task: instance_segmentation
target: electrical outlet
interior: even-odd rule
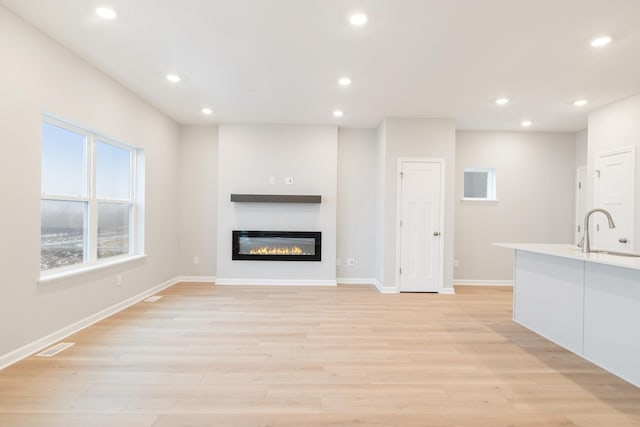
[[[341,266],[342,264],[341,260],[340,258],[336,258],[336,264],[337,266]]]
[[[117,286],[121,286],[122,284],[122,276],[123,275],[120,274],[116,275],[116,284]]]
[[[294,184],[293,183],[293,177],[285,177],[285,184],[290,185]]]
[[[458,259],[454,259],[454,268],[458,268],[459,266],[459,261]]]
[[[348,258],[347,261],[347,265],[350,266],[354,266],[355,264],[355,259],[353,258]]]
[[[193,261],[193,263],[197,265],[198,263],[199,265],[199,258],[198,256],[194,256]]]
[[[269,184],[273,185],[274,183],[275,185],[276,180],[275,176],[269,176]]]

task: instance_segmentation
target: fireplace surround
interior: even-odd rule
[[[234,230],[232,238],[232,260],[267,261],[321,261],[321,232],[303,231],[278,231],[244,230]]]

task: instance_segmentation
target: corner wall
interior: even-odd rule
[[[575,134],[575,168],[587,165],[588,153],[588,130],[586,129],[581,131],[580,131]]]
[[[329,126],[260,125],[222,125],[219,132],[218,177],[217,283],[244,284],[276,283],[283,284],[336,284],[336,217],[337,195],[337,128]],[[322,231],[322,262],[236,261],[231,261],[232,230],[271,230]],[[322,196],[322,204],[231,203],[229,198],[231,193],[268,194],[309,194]],[[293,185],[285,184],[285,177],[293,177]],[[274,183],[270,184],[269,177],[274,177]]]
[[[178,217],[178,125],[113,80],[62,47],[5,9],[0,6],[0,50],[3,62],[0,84],[0,135],[4,153],[0,158],[0,191],[6,203],[0,211],[0,222],[5,225],[0,243],[0,270],[3,274],[0,307],[0,357],[72,324],[172,279],[177,275]],[[145,248],[148,258],[39,285],[40,265],[40,192],[41,123],[43,111],[50,113],[82,126],[144,149],[146,169],[145,214]],[[122,274],[123,286],[116,286],[115,274]]]
[[[635,162],[635,216],[634,229],[635,239],[634,250],[640,250],[640,165],[640,157],[640,95],[636,95],[593,111],[589,114],[588,135],[588,187],[587,202],[588,208],[594,207],[594,180],[596,164],[596,158],[598,153],[624,147],[635,146],[636,157]]]
[[[383,193],[377,195],[383,199],[382,223],[384,230],[383,240],[377,240],[383,252],[382,260],[384,264],[382,287],[383,291],[398,291],[397,277],[396,241],[397,210],[398,159],[402,157],[431,158],[440,158],[445,160],[444,230],[441,235],[444,240],[444,258],[443,262],[444,292],[453,292],[454,199],[455,161],[456,152],[455,139],[455,121],[450,119],[407,119],[393,118],[385,120],[381,128],[382,135],[379,141],[379,155],[383,155],[383,159],[379,159],[379,165],[385,168],[377,172],[384,178]]]
[[[218,155],[218,126],[181,126],[180,131],[180,175],[179,198],[180,219],[179,234],[179,271],[181,276],[188,280],[206,280],[215,281],[217,254],[217,209]]]
[[[455,233],[455,258],[459,264],[455,271],[455,280],[475,283],[513,281],[513,251],[492,246],[494,242],[551,243],[572,243],[574,216],[576,134],[570,133],[475,131],[458,131],[456,152]],[[463,201],[464,168],[496,168],[497,202]]]
[[[376,246],[375,235],[376,219],[375,215],[376,203],[375,193],[376,185],[376,129],[348,129],[340,128],[338,134],[338,180],[337,227],[337,256],[341,262],[336,268],[339,281],[346,282],[362,282],[371,283],[375,277],[375,268]],[[354,266],[347,265],[347,258],[352,258],[356,261]]]

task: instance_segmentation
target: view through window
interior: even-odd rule
[[[108,258],[133,254],[135,215],[135,177],[136,149],[53,119],[45,118],[42,123],[41,200],[41,271],[90,264]]]
[[[483,169],[476,168],[472,169],[464,169],[464,199],[471,200],[475,200],[496,201],[496,170],[492,168]]]

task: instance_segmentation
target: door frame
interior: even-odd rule
[[[587,184],[588,178],[587,166],[583,165],[576,168],[575,185],[575,203],[574,236],[575,243],[579,242],[584,232],[582,228],[584,220],[584,215],[588,209],[587,207],[588,199],[588,188]],[[584,204],[585,211],[581,213],[580,208],[578,194],[581,190],[582,197]],[[578,188],[581,183],[584,188]],[[584,179],[580,181],[581,174]]]
[[[635,191],[636,169],[636,145],[631,145],[609,150],[602,151],[595,154],[595,164],[593,180],[594,181],[593,196],[593,207],[599,207],[600,199],[600,187],[599,174],[601,166],[601,158],[613,155],[628,153],[631,153],[632,162],[631,166],[632,180],[630,184],[631,200],[631,204],[630,208],[631,212],[631,220],[629,234],[632,239],[631,250],[635,250],[636,246],[635,239],[635,222],[636,208]]]
[[[438,293],[442,293],[444,286],[444,244],[446,233],[444,233],[445,191],[445,158],[440,158],[399,157],[397,161],[397,170],[396,178],[397,182],[396,215],[395,226],[396,240],[395,244],[396,248],[395,271],[394,275],[395,279],[395,291],[400,294],[400,276],[401,254],[401,236],[400,223],[402,203],[402,180],[401,175],[403,163],[439,163],[440,167],[440,200],[439,225],[440,231],[438,250],[438,254],[440,263],[438,277]]]

